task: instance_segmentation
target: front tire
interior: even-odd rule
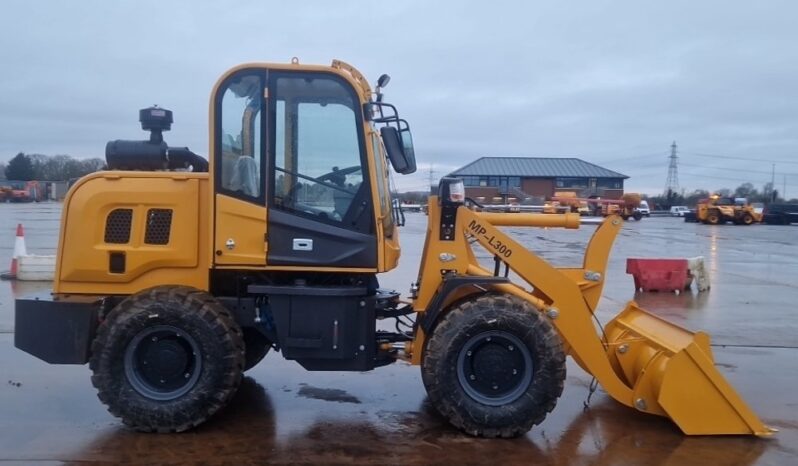
[[[240,384],[245,355],[241,330],[226,309],[207,293],[184,286],[161,286],[145,290],[127,298],[112,310],[100,326],[92,347],[91,367],[93,384],[97,389],[100,400],[107,405],[110,413],[122,419],[125,424],[139,431],[176,432],[187,430],[202,423],[227,404]]]
[[[554,407],[562,391],[566,373],[565,356],[560,337],[546,318],[529,303],[513,296],[488,294],[462,302],[451,309],[433,331],[427,343],[422,363],[422,378],[431,403],[451,424],[471,435],[486,437],[513,437],[523,434],[542,421]]]

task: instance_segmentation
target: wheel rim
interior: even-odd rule
[[[457,373],[459,383],[468,396],[480,403],[491,406],[501,406],[515,401],[525,393],[531,382],[533,374],[533,364],[529,349],[517,336],[504,331],[487,331],[471,337],[461,349],[458,356]]]
[[[125,374],[130,384],[138,393],[153,400],[164,401],[175,399],[189,392],[198,381],[202,369],[201,350],[195,339],[177,327],[165,325],[159,325],[144,329],[131,340],[126,349],[124,359]]]

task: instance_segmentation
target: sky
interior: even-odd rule
[[[328,64],[335,57],[356,66],[373,83],[382,72],[392,76],[384,95],[412,125],[419,173],[393,177],[400,190],[426,190],[430,176],[438,178],[481,156],[576,157],[628,175],[626,190],[659,195],[665,188],[671,142],[677,142],[681,190],[733,188],[749,180],[759,189],[773,177],[777,189],[798,198],[798,2],[790,1],[515,1],[403,1],[387,2],[321,1],[64,1],[11,0],[0,3],[0,8],[0,140],[0,163],[20,152],[103,157],[106,140],[145,138],[138,124],[138,109],[154,104],[173,110],[175,123],[165,138],[170,144],[208,155],[208,98],[215,81],[226,70],[239,63],[259,61]]]

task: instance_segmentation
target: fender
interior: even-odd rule
[[[419,314],[417,321],[426,334],[430,334],[440,316],[443,311],[443,306],[448,296],[461,288],[471,286],[478,286],[491,287],[502,284],[509,284],[510,280],[506,277],[494,276],[465,276],[453,274],[448,274],[443,280],[431,301],[425,312]]]

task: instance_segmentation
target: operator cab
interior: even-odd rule
[[[266,243],[260,249],[268,266],[305,266],[371,270],[385,269],[380,256],[383,239],[394,237],[396,224],[388,187],[386,157],[390,160],[396,171],[405,174],[416,170],[409,125],[397,117],[395,107],[382,102],[380,90],[388,81],[387,74],[379,79],[375,101],[368,86],[357,72],[341,62],[334,62],[332,68],[290,66],[254,65],[234,70],[219,82],[213,101],[213,165],[217,223],[216,262],[223,264],[258,262],[256,251],[236,252],[242,243],[235,238],[243,232],[226,231],[222,224],[248,208],[241,203],[264,208],[268,221],[265,232],[259,233]],[[252,247],[254,240],[243,240]]]

